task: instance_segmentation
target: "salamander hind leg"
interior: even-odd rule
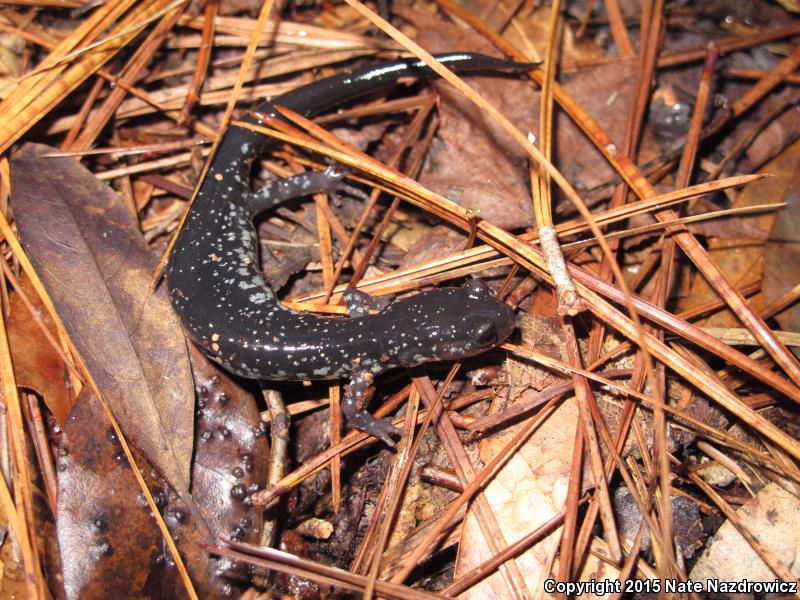
[[[360,405],[374,381],[374,377],[370,372],[360,371],[354,373],[349,385],[345,386],[345,392],[342,404],[342,409],[348,421],[355,427],[379,439],[389,446],[394,447],[395,443],[391,436],[399,437],[402,433],[392,425],[389,418],[379,419],[375,418]]]
[[[338,192],[344,185],[344,178],[347,172],[344,168],[329,167],[323,171],[310,171],[275,181],[243,196],[242,201],[243,205],[253,217],[280,204],[289,200],[321,192]]]
[[[343,294],[345,305],[348,311],[348,315],[352,318],[369,315],[369,309],[378,309],[378,304],[373,296],[365,292],[353,288],[348,288]]]

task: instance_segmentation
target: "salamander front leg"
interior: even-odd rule
[[[374,382],[374,377],[371,372],[363,371],[354,373],[349,385],[345,386],[345,392],[342,404],[342,409],[348,421],[355,427],[379,439],[389,446],[394,447],[395,443],[391,436],[400,436],[401,432],[392,425],[390,418],[376,419],[362,407],[368,391]]]

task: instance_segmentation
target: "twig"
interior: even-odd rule
[[[215,22],[219,5],[219,0],[204,0],[204,24],[200,47],[198,51],[195,70],[184,105],[177,119],[177,125],[184,125],[191,121],[191,115],[199,100],[200,91],[204,82],[210,59],[215,29]]]

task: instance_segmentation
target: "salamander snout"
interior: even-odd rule
[[[434,339],[441,359],[456,360],[481,353],[504,341],[514,330],[515,322],[513,310],[506,304],[497,300],[489,287],[478,279],[469,279],[463,288],[452,289],[453,295],[446,310],[438,339]]]
[[[513,311],[505,304],[498,302],[497,310],[496,314],[492,315],[476,324],[472,328],[471,337],[477,349],[488,349],[502,342],[510,335],[514,328],[514,324]]]
[[[472,305],[469,314],[472,321],[470,337],[476,349],[484,350],[492,347],[504,341],[513,331],[515,322],[513,310],[507,305],[497,300],[489,288],[482,282],[472,278],[466,284],[464,288],[468,295],[467,305]]]

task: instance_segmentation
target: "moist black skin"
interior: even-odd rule
[[[260,272],[253,217],[287,200],[338,187],[342,174],[334,170],[298,175],[252,192],[249,185],[251,162],[267,147],[269,140],[257,132],[233,126],[224,136],[171,253],[166,270],[166,281],[171,301],[189,337],[224,368],[243,377],[267,380],[309,380],[349,378],[342,409],[351,424],[393,445],[392,435],[398,434],[387,419],[377,420],[358,405],[377,375],[392,368],[443,360],[457,360],[478,354],[505,340],[515,327],[512,309],[495,299],[486,285],[472,279],[462,288],[442,288],[393,303],[377,315],[368,315],[369,296],[353,292],[346,297],[351,318],[335,318],[295,312],[281,305]],[[432,75],[424,63],[407,58],[323,79],[282,95],[260,106],[256,112],[278,118],[276,104],[308,117],[366,93],[377,91],[400,79]],[[456,53],[436,57],[456,71],[495,71],[524,69],[532,66],[503,61],[478,54]],[[251,115],[243,120],[258,123]]]

